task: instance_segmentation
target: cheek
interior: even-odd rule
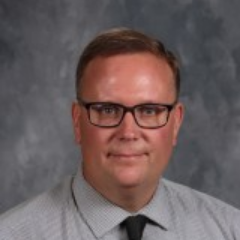
[[[93,126],[89,126],[89,124],[87,124],[83,123],[82,125],[81,123],[81,143],[82,149],[89,151],[91,151],[91,149],[96,147],[98,140],[98,136],[97,132],[94,128]]]
[[[174,143],[173,138],[174,134],[173,133],[172,127],[169,125],[170,126],[166,126],[159,130],[159,131],[156,135],[155,139],[157,140],[155,141],[162,145],[165,145],[171,147],[173,146],[173,141]]]
[[[160,129],[152,136],[151,141],[152,150],[154,153],[155,161],[165,162],[169,160],[174,144],[173,131],[169,128],[166,125],[164,128]]]
[[[82,122],[81,127],[81,142],[83,157],[87,159],[92,158],[96,159],[98,157],[105,153],[107,148],[109,139],[110,137],[108,131],[105,129],[99,128],[85,122]]]

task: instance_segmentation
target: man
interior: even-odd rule
[[[161,178],[167,165],[177,141],[177,137],[183,118],[183,105],[178,101],[180,85],[179,69],[177,61],[173,54],[164,47],[162,43],[139,32],[128,29],[116,29],[100,34],[85,49],[79,61],[76,82],[77,100],[72,107],[72,115],[76,142],[81,146],[82,156],[82,164],[76,176],[67,180],[51,191],[43,194],[7,213],[0,218],[0,239],[24,240],[29,239],[84,239],[88,240],[101,239],[127,239],[210,240],[233,240],[240,239],[240,211],[228,205],[196,191]],[[132,227],[136,227],[135,233],[130,232]],[[139,235],[132,239],[131,234]]]

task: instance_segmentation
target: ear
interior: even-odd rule
[[[179,131],[183,121],[184,113],[184,107],[182,103],[177,103],[176,107],[175,105],[174,114],[174,127],[173,132],[174,130],[173,135],[173,145],[175,146],[177,143],[177,139]]]
[[[72,117],[73,127],[75,138],[76,143],[81,144],[81,134],[80,121],[81,109],[78,103],[76,102],[75,101],[72,105]]]

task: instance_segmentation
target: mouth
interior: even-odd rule
[[[125,158],[130,157],[137,157],[143,155],[142,153],[112,153],[108,155],[119,157],[127,157]]]
[[[110,153],[109,152],[108,157],[121,160],[139,160],[141,158],[146,156],[148,154],[144,153]]]

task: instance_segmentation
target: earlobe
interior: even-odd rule
[[[174,121],[174,131],[173,135],[174,133],[173,145],[175,146],[177,143],[177,139],[179,131],[183,121],[184,113],[184,107],[182,103],[178,103],[175,108]]]
[[[80,120],[81,110],[79,104],[75,102],[72,105],[72,119],[73,127],[75,138],[76,143],[81,144],[81,137]]]

